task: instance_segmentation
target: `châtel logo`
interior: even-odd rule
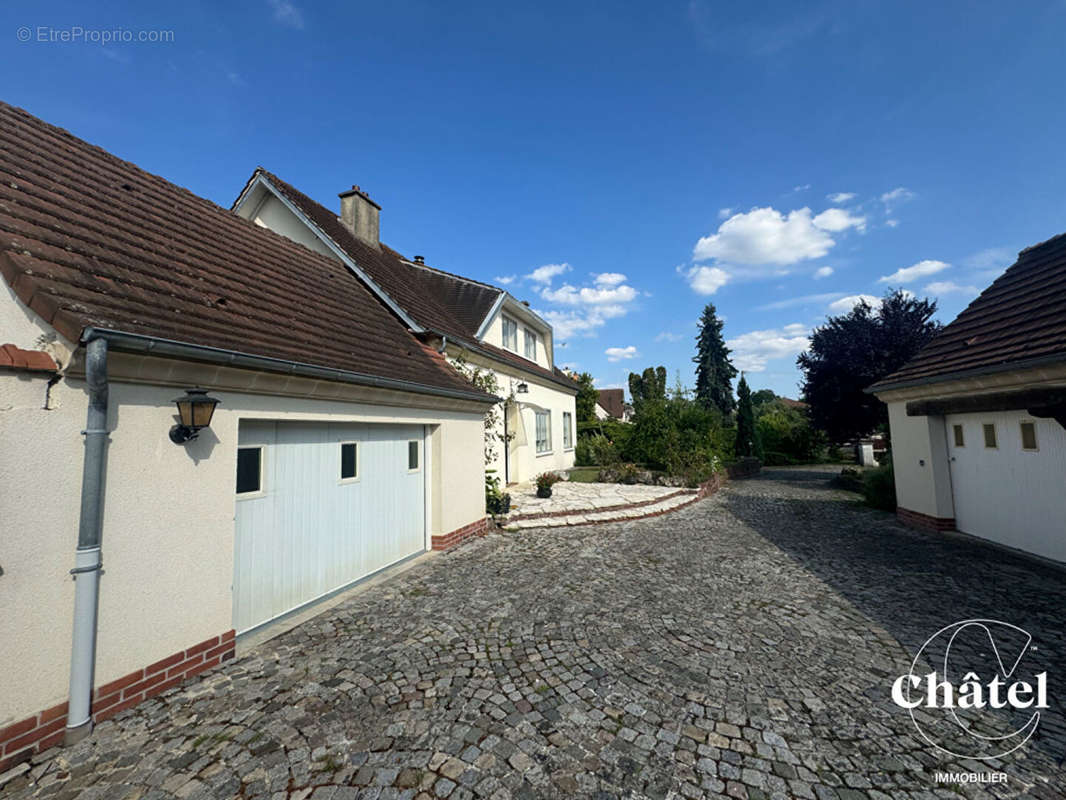
[[[930,637],[914,657],[908,673],[897,678],[892,687],[892,698],[896,705],[908,710],[917,731],[929,744],[952,756],[986,760],[1007,755],[1025,744],[1035,732],[1040,720],[1040,710],[1048,708],[1046,672],[1026,672],[1027,656],[1035,650],[1030,634],[1015,625],[991,619],[973,619],[957,622],[943,628]],[[932,669],[924,670],[919,664],[926,664]]]

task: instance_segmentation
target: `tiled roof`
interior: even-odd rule
[[[419,343],[342,264],[271,232],[9,105],[0,104],[0,271],[22,301],[73,342],[90,326],[405,382],[416,390],[472,393],[472,388],[451,369],[426,354]]]
[[[624,389],[618,389],[607,389],[598,391],[598,403],[609,415],[617,419],[623,419],[625,409],[624,396]]]
[[[457,344],[476,350],[532,374],[537,375],[572,390],[571,382],[512,352],[477,339],[477,332],[485,317],[503,293],[502,289],[458,276],[424,265],[416,265],[383,243],[375,248],[356,237],[335,214],[261,166],[248,181],[249,186],[258,174],[265,179],[364,271],[371,280],[417,324],[433,332],[446,335]]]
[[[0,368],[34,372],[54,372],[58,370],[58,366],[51,355],[42,351],[24,350],[12,344],[5,344],[0,347]]]
[[[1036,361],[1060,359],[1066,361],[1066,233],[1021,251],[1017,261],[998,278],[909,362],[900,369],[872,386],[870,390],[880,390],[896,385],[948,379],[953,376],[1004,368]]]

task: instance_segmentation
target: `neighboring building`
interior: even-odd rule
[[[293,242],[10,106],[0,104],[0,387],[0,677],[0,772],[42,747],[87,733],[92,721],[106,718],[231,656],[238,635],[431,547],[445,547],[485,527],[483,438],[485,412],[497,399],[470,387],[430,344],[415,338],[348,264]],[[174,398],[199,386],[221,401],[208,429],[178,445],[167,436],[176,419]],[[535,327],[537,318],[504,300],[486,324],[498,326],[503,316]],[[473,283],[456,281],[456,302],[482,293]]]
[[[599,420],[611,418],[628,423],[632,415],[632,407],[624,401],[624,389],[616,389],[598,390],[598,401],[594,412]]]
[[[935,530],[954,529],[1054,560],[1066,561],[1066,273],[1066,233],[1020,252],[1017,262],[1006,271],[907,365],[868,389],[888,404],[899,517],[909,524]]]
[[[453,359],[461,357],[472,365],[494,371],[505,403],[495,432],[500,442],[505,435],[509,446],[497,445],[491,468],[508,483],[530,480],[541,472],[569,469],[574,466],[576,384],[555,366],[552,326],[503,289],[432,268],[418,255],[409,260],[379,241],[380,207],[357,187],[340,194],[340,216],[332,212],[261,167],[254,172],[232,207],[235,212],[341,262],[358,275],[412,332]]]

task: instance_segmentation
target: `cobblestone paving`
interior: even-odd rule
[[[7,785],[3,799],[35,796],[59,798],[345,798],[724,797],[823,800],[1007,796],[1062,798],[1065,784],[1061,675],[1049,689],[1054,705],[1033,741],[992,766],[1009,774],[1007,785],[937,787],[934,770],[982,768],[942,760],[915,735],[908,715],[891,704],[888,688],[924,640],[941,626],[966,617],[992,616],[1026,626],[1052,669],[1066,665],[1062,617],[1066,599],[1064,574],[974,544],[906,531],[885,514],[859,508],[848,494],[827,489],[824,471],[779,471],[729,485],[720,494],[672,515],[611,525],[497,534],[435,559],[340,605],[245,657],[101,725],[89,741],[40,755],[31,772]]]

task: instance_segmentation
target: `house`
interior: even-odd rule
[[[1022,251],[1017,260],[909,363],[868,389],[888,404],[899,518],[906,523],[931,530],[955,530],[1059,562],[1066,562],[1066,273],[1066,233]]]
[[[484,415],[499,399],[470,385],[446,362],[452,327],[427,338],[384,299],[380,288],[344,259],[272,232],[13,107],[0,104],[0,503],[0,643],[0,772],[42,748],[85,735],[98,722],[234,655],[235,638],[428,549],[446,547],[484,529]],[[536,387],[551,383],[550,332],[530,311],[487,289],[425,269],[426,278],[453,286],[454,318],[470,295],[495,308],[483,314],[486,340],[507,341],[506,324],[537,332],[539,350],[516,375],[530,376],[527,397],[550,406]],[[476,357],[492,362],[523,357],[482,343]],[[564,444],[556,415],[553,442]]]
[[[606,389],[598,391],[598,401],[595,410],[596,417],[601,420],[611,418],[625,422],[631,421],[632,413],[632,407],[625,402],[623,389],[617,389]]]
[[[505,399],[499,414],[493,414],[488,466],[509,484],[532,479],[541,472],[567,470],[575,464],[575,399],[579,387],[555,365],[552,327],[547,322],[505,290],[431,267],[422,256],[405,257],[380,241],[380,208],[358,185],[340,193],[340,214],[334,213],[263,168],[256,168],[232,207],[236,213],[338,261],[360,277],[375,295],[417,336],[452,360],[459,359],[495,375],[498,393]]]

